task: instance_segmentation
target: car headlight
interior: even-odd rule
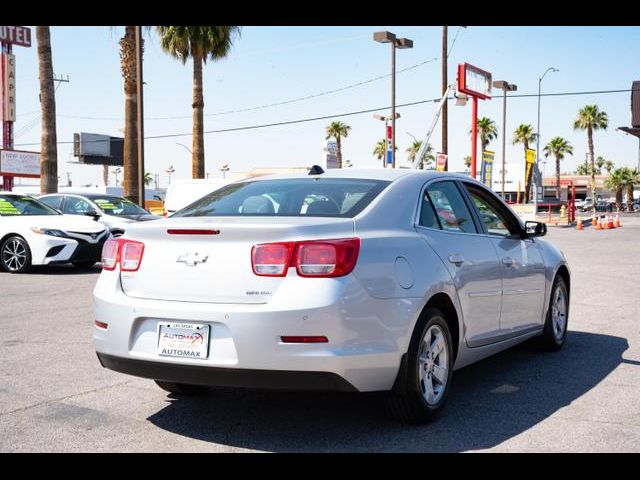
[[[32,227],[31,230],[35,233],[53,236],[59,237],[63,237],[66,235],[61,230],[53,229],[42,228],[36,227]]]

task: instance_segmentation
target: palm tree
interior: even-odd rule
[[[56,110],[50,35],[50,26],[36,26],[36,33],[39,75],[42,125],[41,134],[41,160],[40,164],[41,176],[41,193],[56,193],[58,184],[57,163],[57,143],[56,120]]]
[[[154,179],[152,174],[150,172],[146,172],[143,179],[145,187],[152,183]]]
[[[602,156],[598,156],[595,162],[597,167],[597,171],[599,171],[601,172],[604,165],[605,165],[606,161]]]
[[[607,189],[615,191],[616,203],[617,208],[621,208],[623,199],[623,191],[624,183],[627,167],[624,167],[616,169],[611,173],[610,173],[604,184]]]
[[[553,137],[544,148],[545,157],[554,156],[556,160],[556,197],[560,199],[560,161],[564,158],[565,154],[573,155],[573,148],[567,140],[561,137]]]
[[[125,108],[124,149],[123,170],[123,196],[133,201],[137,201],[139,197],[138,185],[137,132],[137,89],[136,56],[136,26],[125,26],[125,33],[119,42],[120,50],[121,72],[124,82]]]
[[[593,204],[593,210],[595,213],[595,204],[596,200],[595,189],[595,166],[593,140],[593,130],[606,129],[608,125],[608,117],[606,112],[599,110],[597,105],[585,105],[578,113],[577,118],[574,123],[574,130],[586,130],[588,138],[588,146],[591,169],[591,196]]]
[[[169,54],[185,63],[189,57],[193,59],[193,132],[192,165],[192,178],[205,178],[205,166],[203,128],[203,111],[204,107],[202,71],[203,64],[209,59],[215,61],[226,57],[230,50],[236,37],[240,32],[240,27],[236,26],[158,26],[157,30],[161,38],[160,43],[162,48]]]
[[[386,156],[387,144],[385,139],[382,139],[376,143],[375,147],[372,153],[379,160],[381,160]],[[398,148],[396,145],[396,150],[397,152]]]
[[[610,174],[611,172],[615,167],[614,163],[612,161],[608,160],[606,160],[604,164],[604,167],[607,172],[607,174]]]
[[[383,139],[376,143],[375,147],[372,153],[379,160],[383,159],[385,157],[386,151],[386,141],[387,140]]]
[[[433,146],[429,143],[425,151],[423,152],[421,160],[418,169],[424,169],[426,165],[428,167],[431,163],[435,162],[435,156],[433,152]],[[415,140],[406,150],[408,157],[409,162],[413,164],[415,163],[417,155],[423,143],[423,140]]]
[[[342,161],[341,140],[344,136],[344,138],[348,137],[349,132],[352,128],[350,126],[342,122],[338,121],[334,121],[329,124],[326,128],[326,140],[328,140],[335,137],[337,148],[336,154],[337,168],[342,168]]]
[[[633,204],[634,206],[633,197],[634,188],[640,181],[640,173],[637,169],[633,169],[626,167],[626,171],[624,172],[623,177],[622,185],[625,189],[626,187],[627,206],[628,211],[633,211]]]
[[[533,168],[527,169],[526,160],[526,154],[530,144],[536,140],[536,135],[531,124],[520,124],[514,132],[512,142],[514,144],[522,143],[524,147],[525,159],[525,172],[529,171],[527,176],[526,174],[525,182],[524,203],[528,203],[531,184],[531,180]]]
[[[496,125],[494,121],[487,117],[482,117],[477,120],[477,131],[480,138],[481,143],[483,151],[487,150],[489,143],[493,140],[497,138],[498,133]]]

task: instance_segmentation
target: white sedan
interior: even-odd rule
[[[23,273],[28,271],[35,265],[43,265],[72,263],[77,266],[90,266],[100,260],[102,247],[110,235],[109,230],[103,225],[87,217],[64,215],[32,197],[8,192],[0,192],[0,268],[8,273]]]
[[[212,386],[373,392],[387,391],[391,413],[403,421],[428,422],[442,410],[451,387],[453,371],[533,337],[546,349],[558,349],[565,343],[569,306],[570,275],[564,254],[542,238],[547,226],[537,222],[522,222],[502,200],[482,184],[466,176],[430,171],[395,169],[327,171],[314,167],[310,174],[247,179],[218,189],[162,221],[135,224],[121,237],[107,241],[103,251],[102,272],[94,291],[95,318],[94,341],[100,362],[106,368],[155,380],[160,387],[176,394],[199,393]]]

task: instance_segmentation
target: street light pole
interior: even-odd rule
[[[505,180],[506,158],[506,100],[508,91],[517,91],[517,85],[513,84],[509,84],[507,81],[502,80],[498,81],[494,81],[492,86],[503,90],[503,116],[502,149],[502,154],[501,189],[501,193],[503,200],[505,197]]]
[[[392,153],[392,168],[396,167],[395,149],[396,127],[396,112],[395,89],[395,74],[396,70],[395,63],[396,63],[395,59],[396,45],[395,41],[391,42],[392,46],[392,92],[391,96],[392,100],[392,147],[391,145]]]
[[[395,147],[396,145],[395,138],[396,140],[395,123],[396,118],[395,85],[395,52],[396,48],[404,49],[413,47],[413,41],[406,38],[396,38],[396,35],[387,31],[382,31],[380,32],[375,32],[373,37],[374,41],[381,43],[391,43],[392,49],[392,90],[391,94],[392,108],[391,122],[392,120],[392,137],[391,141],[392,161],[392,168],[396,167]]]
[[[559,70],[553,67],[549,67],[539,79],[538,97],[537,112],[537,123],[536,146],[536,186],[534,196],[534,202],[536,213],[537,211],[537,201],[538,187],[541,186],[541,180],[539,172],[539,159],[540,137],[540,115],[541,93],[541,83],[547,73],[552,72],[558,72]]]
[[[444,95],[448,87],[448,74],[447,70],[448,66],[448,26],[443,26],[442,45],[442,94]],[[442,145],[441,150],[444,155],[447,155],[447,160],[444,168],[448,172],[448,103],[446,99],[442,107]]]

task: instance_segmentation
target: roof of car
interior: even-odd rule
[[[362,179],[393,181],[405,176],[416,175],[420,175],[426,178],[432,178],[446,175],[459,177],[462,179],[470,179],[469,175],[447,172],[440,172],[433,170],[423,170],[403,168],[386,168],[371,168],[367,169],[361,168],[345,168],[341,169],[326,169],[323,174],[315,175],[311,175],[303,173],[278,174],[244,179],[240,181],[256,181],[270,179],[309,178],[339,178]]]

